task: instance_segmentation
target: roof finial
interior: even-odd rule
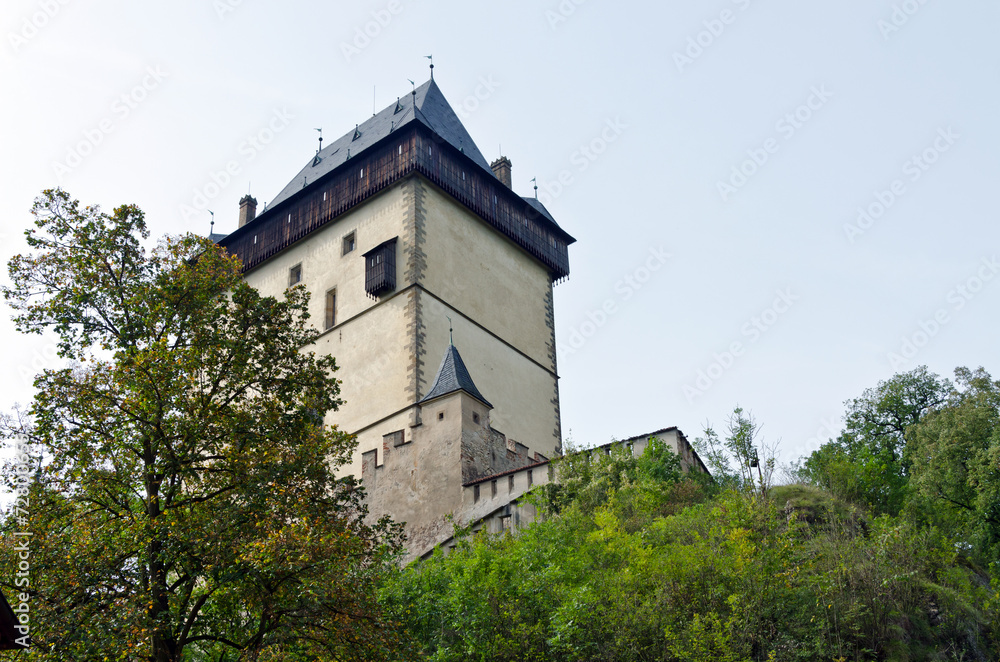
[[[446,316],[449,322],[449,341],[451,346],[453,346],[453,329],[452,320],[450,317]]]
[[[412,79],[407,79],[411,84],[413,86],[412,95],[414,99],[414,107],[415,105],[416,92],[415,89],[415,83]]]
[[[317,151],[317,155],[322,149],[323,138],[322,133],[322,128],[315,128],[314,130],[318,131],[319,133],[319,147]]]
[[[538,191],[537,178],[532,178],[531,182],[534,184],[535,199],[537,200],[538,198]]]
[[[210,213],[211,217],[210,226],[210,232],[209,237],[211,240],[211,237],[214,233],[214,212],[210,210],[206,210]]]
[[[424,56],[431,61],[430,64],[430,77],[432,81],[434,78],[434,72],[433,55],[427,55],[429,56]]]

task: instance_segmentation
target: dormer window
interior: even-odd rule
[[[395,290],[396,284],[395,274],[396,270],[395,247],[396,249],[397,238],[393,238],[381,244],[363,255],[366,262],[366,271],[365,288],[368,295],[376,299]]]

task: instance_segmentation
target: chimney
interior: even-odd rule
[[[512,180],[511,171],[512,165],[510,160],[506,156],[502,156],[490,165],[496,177],[508,188],[512,188]]]
[[[257,203],[256,199],[252,197],[248,194],[240,200],[240,204],[239,227],[242,227],[256,218],[256,209]]]

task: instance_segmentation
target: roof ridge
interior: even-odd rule
[[[403,126],[417,121],[491,175],[495,175],[456,112],[435,81],[431,79],[411,91],[411,103],[403,102],[403,96],[395,100],[327,145],[318,155],[319,159],[312,155],[307,163],[267,206],[271,210],[303,189],[302,182],[307,182],[307,187],[313,185],[325,176],[346,163],[348,150],[351,158],[355,158]],[[403,110],[396,113],[397,101]]]

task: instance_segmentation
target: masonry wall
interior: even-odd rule
[[[391,238],[397,237],[397,265],[406,264],[408,218],[412,219],[412,195],[407,195],[407,182],[403,181],[365,202],[246,274],[246,281],[264,295],[281,297],[288,286],[290,269],[301,265],[302,282],[311,294],[310,323],[321,330],[325,324],[326,292],[336,289],[336,325],[321,335],[314,346],[305,350],[334,355],[340,370],[342,407],[338,411],[328,413],[325,423],[359,435],[359,449],[345,473],[361,473],[361,454],[380,445],[383,433],[409,426],[407,414],[399,414],[413,403],[410,373],[412,346],[408,328],[408,306],[414,292],[397,292],[378,301],[368,297],[365,291],[365,252]],[[344,254],[344,238],[353,232],[355,237],[355,250]]]
[[[399,432],[411,439],[421,424],[421,409],[415,404],[429,391],[449,341],[449,326],[453,326],[455,340],[480,391],[496,407],[491,413],[492,425],[524,451],[554,457],[561,449],[552,306],[552,287],[547,268],[418,174],[406,177],[247,273],[246,281],[265,295],[280,297],[288,286],[290,269],[301,267],[303,283],[311,294],[310,321],[318,328],[325,326],[326,292],[336,289],[336,325],[323,332],[311,350],[337,357],[343,406],[327,415],[325,422],[357,435],[359,447],[345,473],[362,474],[364,453],[375,467],[384,465],[384,435]],[[396,291],[376,301],[366,295],[364,253],[368,250],[396,236]],[[354,232],[355,249],[344,255],[344,238]],[[467,464],[466,471],[484,471]]]
[[[546,267],[525,253],[512,242],[430,184],[422,180],[424,207],[424,240],[422,246],[427,265],[422,275],[421,310],[425,333],[424,358],[430,370],[425,371],[424,391],[431,387],[435,367],[447,346],[449,324],[454,324],[454,337],[477,387],[494,406],[492,424],[513,439],[549,457],[559,454],[561,443],[551,297],[552,284]]]

